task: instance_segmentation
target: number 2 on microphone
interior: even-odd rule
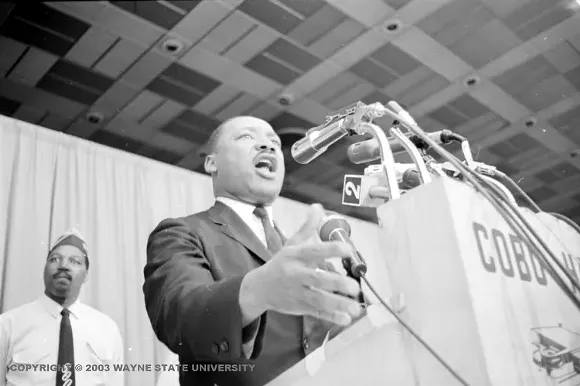
[[[344,175],[343,189],[342,200],[343,205],[360,206],[361,204],[361,196],[362,176],[358,175]]]
[[[346,194],[350,196],[354,195],[357,200],[360,199],[360,186],[355,186],[354,182],[348,181],[345,186],[345,190]]]

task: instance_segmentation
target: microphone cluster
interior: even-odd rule
[[[301,164],[307,164],[322,154],[332,145],[345,136],[371,134],[374,138],[353,144],[347,150],[347,157],[353,164],[361,164],[380,160],[381,164],[366,170],[364,176],[347,175],[344,180],[343,193],[343,204],[348,205],[376,207],[388,200],[399,198],[400,193],[431,181],[431,174],[445,175],[445,173],[427,153],[430,145],[416,134],[401,132],[400,126],[416,125],[411,115],[395,102],[391,101],[385,106],[377,102],[369,105],[359,102],[354,103],[328,115],[322,125],[309,129],[303,138],[295,142],[290,151],[295,161]],[[429,139],[440,145],[446,145],[454,141],[462,142],[466,160],[472,162],[471,153],[465,139],[449,130],[442,130],[425,134]],[[392,137],[387,137],[382,129],[372,123],[373,119],[379,118],[386,115],[395,119],[389,131]],[[396,164],[392,155],[408,151],[415,164]]]
[[[355,164],[358,164],[370,162],[380,159],[381,155],[381,150],[378,142],[375,138],[352,144],[347,150],[347,156],[350,161]],[[450,144],[452,141],[457,140],[456,134],[447,129],[426,134],[432,139],[439,144],[443,145]],[[411,135],[407,138],[420,150],[425,150],[429,149],[429,145],[424,141],[415,135]],[[405,152],[406,150],[398,140],[394,138],[389,140],[389,144],[394,155]]]
[[[326,118],[325,123],[316,127],[310,129],[306,132],[305,137],[294,143],[291,149],[291,154],[295,161],[301,164],[307,164],[325,152],[329,147],[339,140],[346,136],[359,134],[359,127],[363,122],[367,122],[384,115],[384,106],[378,103],[366,105],[361,102],[357,102],[330,114]]]
[[[377,207],[388,201],[397,199],[401,194],[431,181],[431,175],[456,179],[468,183],[487,199],[501,215],[520,238],[524,239],[534,249],[534,253],[549,270],[550,274],[574,304],[580,309],[580,300],[574,295],[573,290],[580,290],[580,285],[565,268],[519,210],[511,191],[502,183],[511,182],[511,188],[527,197],[514,181],[492,166],[474,161],[468,140],[448,130],[425,133],[406,110],[391,100],[385,107],[379,103],[368,105],[359,102],[328,116],[324,124],[309,130],[304,138],[294,144],[291,155],[299,163],[306,164],[325,152],[330,146],[345,136],[371,134],[374,138],[351,145],[347,151],[347,157],[354,165],[380,160],[380,164],[367,166],[363,175],[348,175],[344,176],[342,204],[347,205]],[[447,363],[408,326],[397,315],[373,288],[366,277],[367,266],[360,253],[354,247],[352,253],[341,259],[348,275],[359,282],[363,280],[392,315],[462,384],[468,385]],[[319,228],[319,235],[322,241],[343,241],[351,244],[349,223],[337,214],[330,214]],[[463,162],[441,147],[455,141],[460,142],[464,158]],[[372,120],[386,115],[393,119],[393,124],[388,131],[390,138]],[[404,164],[394,162],[393,154],[407,151],[414,163]],[[448,162],[440,164],[426,152],[431,147]],[[562,271],[567,279],[560,277]],[[556,265],[561,271],[555,271]],[[400,130],[407,129],[407,134]]]

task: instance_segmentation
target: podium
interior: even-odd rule
[[[379,224],[382,229],[380,262],[387,268],[393,295],[405,300],[399,316],[419,334],[469,385],[476,386],[575,386],[580,385],[580,312],[556,284],[527,244],[517,237],[494,207],[470,186],[448,178],[438,178],[428,184],[412,190],[398,199],[378,207]],[[460,385],[457,380],[378,303],[369,308],[369,314],[271,382],[268,386],[344,385],[445,386]],[[580,277],[580,235],[568,225],[546,214],[537,214],[520,209],[534,229],[574,277]]]
[[[268,386],[288,386],[292,385],[309,386],[336,385],[386,385],[385,380],[397,380],[393,385],[408,386],[414,385],[411,367],[405,355],[405,347],[401,333],[401,329],[396,320],[381,305],[371,305],[366,316],[354,324],[300,362],[269,383]]]

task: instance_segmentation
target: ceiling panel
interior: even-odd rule
[[[98,130],[90,136],[90,140],[101,144],[107,146],[121,150],[133,153],[137,153],[144,145],[143,143],[129,138],[125,137],[103,130]]]
[[[57,62],[58,58],[51,54],[33,47],[31,47],[24,52],[5,75],[6,78],[14,80],[26,85],[34,87],[39,81],[49,70]]]
[[[8,16],[8,7],[0,8],[0,113],[184,168],[204,172],[199,151],[220,122],[235,115],[247,114],[265,118],[278,130],[289,127],[306,129],[320,125],[327,114],[357,101],[386,102],[393,99],[411,111],[418,122],[428,131],[450,128],[469,138],[476,160],[495,165],[550,208],[570,211],[580,191],[580,157],[569,156],[574,149],[580,149],[580,34],[573,26],[580,18],[578,8],[563,0],[448,0],[426,4],[408,0],[370,0],[363,5],[350,1],[311,0],[215,1],[193,1],[20,3]],[[372,210],[341,207],[340,200],[343,174],[362,173],[365,165],[352,165],[345,156],[347,146],[361,138],[347,137],[306,168],[292,160],[289,148],[302,134],[282,135],[289,179],[285,183],[284,193],[306,202],[321,201],[332,208],[367,220],[373,217]],[[402,30],[386,30],[384,22],[394,16],[403,19]],[[178,40],[184,48],[171,51],[165,50],[168,39]],[[90,123],[87,113],[102,114],[102,122]],[[523,122],[533,116],[538,124],[529,128]],[[467,75],[480,81],[473,84],[464,83]],[[376,120],[386,128],[391,119]],[[406,155],[397,155],[398,161],[408,162]],[[458,154],[458,146],[447,148]]]
[[[5,76],[5,74],[11,70],[25,53],[28,48],[28,46],[22,43],[12,39],[6,37],[0,36],[0,75]]]
[[[571,83],[562,75],[556,75],[551,77],[544,79],[531,87],[528,91],[517,96],[517,100],[533,112],[538,112],[548,108],[567,98],[572,96],[578,92]]]
[[[364,80],[377,87],[382,88],[386,87],[398,78],[397,76],[393,71],[386,68],[370,58],[365,58],[353,65],[349,70]]]
[[[358,82],[358,78],[353,74],[349,72],[342,72],[337,76],[332,79],[315,90],[309,95],[310,98],[324,105],[338,96],[348,90]]]
[[[257,25],[254,21],[245,14],[236,10],[224,19],[214,28],[207,33],[198,43],[218,54],[223,54],[229,50],[241,39],[253,30]]]
[[[566,40],[559,44],[558,44],[551,49],[544,53],[544,57],[560,72],[565,73],[574,69],[580,66],[580,52],[570,41]]]
[[[64,57],[67,60],[88,68],[92,67],[94,63],[105,55],[112,46],[115,45],[120,38],[103,30],[102,28],[93,26],[86,32],[68,52]]]
[[[71,100],[75,100],[81,103],[88,105],[95,103],[98,99],[114,82],[112,79],[86,69],[68,61],[60,60],[52,66],[49,72],[44,75],[39,81],[37,87],[43,90]]]
[[[542,56],[536,56],[522,64],[507,71],[499,76],[495,77],[494,82],[501,87],[507,92],[513,96],[521,95],[543,80],[552,76],[558,75],[558,71]]]
[[[542,147],[542,144],[534,138],[524,133],[519,133],[507,139],[500,143],[493,145],[488,148],[489,151],[503,158],[508,159],[514,158],[523,152],[531,150]]]
[[[409,106],[413,106],[424,100],[428,97],[446,89],[450,86],[450,82],[444,77],[426,66],[423,65],[398,79],[385,87],[385,92],[389,95],[391,95],[402,103]]]
[[[580,91],[580,65],[573,69],[566,72],[564,75],[569,82],[575,86],[576,91]]]
[[[186,109],[186,106],[178,103],[171,100],[165,100],[159,104],[154,108],[150,109],[147,114],[146,114],[140,119],[139,123],[144,126],[153,129],[158,129],[166,124],[180,114]]]
[[[301,1],[292,3],[295,5],[300,4],[300,7],[310,7],[314,5],[314,8],[309,9],[309,11],[315,9],[317,10],[288,34],[288,37],[297,42],[305,46],[309,45],[321,37],[329,33],[334,28],[345,20],[346,16],[341,12],[335,8],[329,5],[325,5],[323,1],[315,2],[310,2]]]
[[[245,66],[259,74],[285,85],[289,84],[300,76],[300,71],[280,62],[280,61],[265,55],[260,54],[247,62]]]
[[[19,108],[21,104],[19,102],[3,97],[0,96],[0,114],[7,116],[10,116],[14,114]]]
[[[482,68],[488,63],[496,59],[505,54],[522,43],[520,39],[498,19],[492,19],[476,30],[457,40],[449,47],[451,51],[476,69]]]
[[[553,190],[547,187],[543,186],[533,190],[533,191],[529,192],[528,194],[534,201],[541,202],[552,198],[556,196],[556,192]]]
[[[125,39],[118,39],[99,59],[93,66],[94,70],[114,79],[118,77],[123,73],[139,58],[144,54],[147,48]]]
[[[394,45],[389,43],[381,47],[371,54],[371,58],[383,65],[399,76],[402,76],[408,74],[422,65],[421,63],[405,52]]]
[[[239,10],[251,16],[258,21],[283,34],[287,34],[299,25],[304,19],[304,15],[297,15],[296,12],[290,12],[286,9],[274,3],[268,1],[260,2],[249,0],[245,0],[238,7]]]
[[[0,35],[14,39],[26,44],[32,45],[57,56],[64,56],[74,45],[77,40],[90,28],[89,24],[59,12],[40,3],[32,3],[26,6],[21,5],[17,5],[0,26]]]
[[[521,8],[514,12],[504,19],[507,26],[511,28],[522,40],[527,40],[545,31],[572,16],[575,11],[567,5],[571,2],[564,0],[545,1],[537,0],[532,0]]]
[[[154,24],[160,27],[168,30],[174,27],[183,17],[185,11],[166,6],[162,3],[154,1],[110,1],[113,5],[133,14]]]
[[[292,43],[285,39],[278,39],[263,51],[263,55],[275,58],[289,64],[291,67],[296,68],[303,72],[310,70],[320,62],[318,58],[307,51]]]
[[[470,32],[470,29],[478,29],[477,25],[470,24],[466,21],[474,21],[481,24],[480,27],[493,16],[485,10],[485,6],[480,2],[472,0],[454,0],[445,4],[417,23],[417,26],[445,46],[451,45],[458,39]]]
[[[276,35],[272,33],[270,29],[261,25],[256,25],[254,28],[250,29],[247,33],[240,36],[238,38],[223,54],[227,58],[237,63],[243,64],[261,52],[278,38]]]
[[[329,57],[361,35],[365,31],[365,27],[360,23],[354,20],[346,18],[344,20],[326,34],[320,37],[309,45],[310,51],[316,53],[318,57],[325,59]]]
[[[474,98],[468,94],[464,94],[456,99],[449,103],[449,106],[465,116],[470,119],[473,119],[484,115],[488,113],[489,109]]]
[[[575,107],[551,118],[550,124],[565,136],[575,143],[580,147],[580,130],[577,129],[580,127],[580,108]]]

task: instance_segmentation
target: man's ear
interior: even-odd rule
[[[217,168],[213,154],[208,154],[205,159],[204,167],[206,172],[209,174],[213,175],[217,170]]]

